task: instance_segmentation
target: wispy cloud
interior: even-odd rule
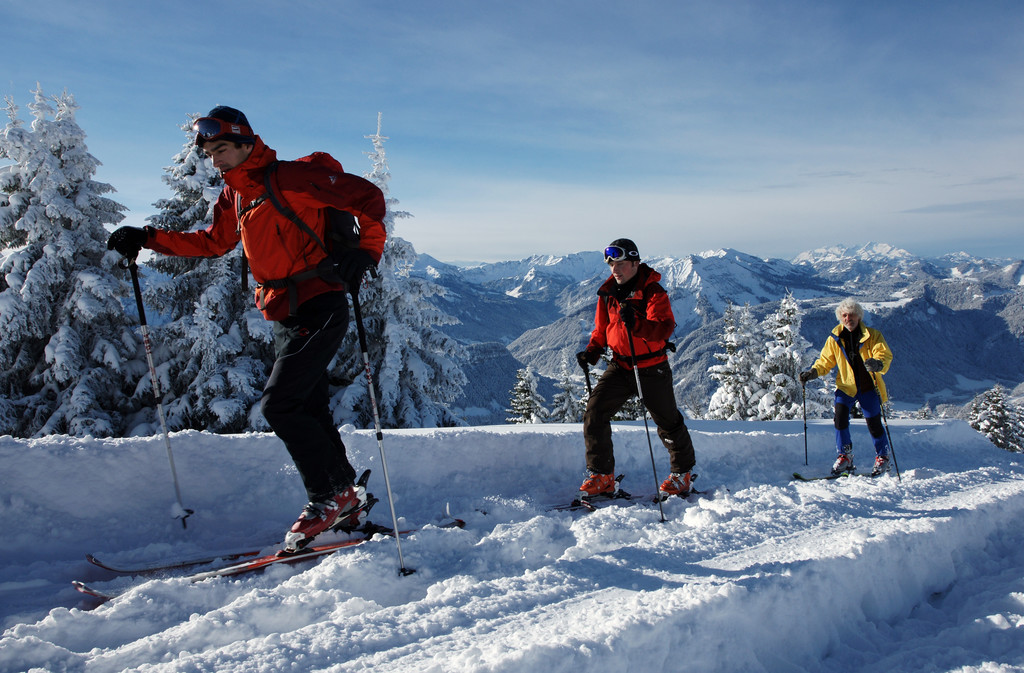
[[[1020,225],[1024,225],[1024,198],[1011,198],[1009,199],[1000,199],[951,203],[936,204],[900,211],[904,213],[928,215],[933,214],[968,214],[984,216],[1005,217],[1014,217]]]
[[[5,4],[8,94],[23,102],[37,80],[54,93],[66,87],[76,95],[90,148],[104,164],[101,175],[137,213],[167,194],[160,176],[184,140],[177,127],[187,114],[228,102],[244,109],[264,139],[288,159],[316,150],[332,151],[351,172],[363,172],[377,112],[383,110],[393,194],[415,217],[405,224],[416,248],[444,259],[504,259],[516,251],[561,253],[599,246],[628,227],[674,254],[724,246],[776,257],[838,241],[883,240],[923,254],[968,227],[977,241],[1005,237],[1005,223],[1019,220],[1024,134],[1019,121],[1024,99],[1024,6],[1018,3],[886,3],[633,0],[629,3],[586,0],[526,0],[507,4],[460,0],[437,3],[347,3],[313,0],[298,8],[272,0],[198,5],[111,0],[95,5],[56,0],[39,5]]]

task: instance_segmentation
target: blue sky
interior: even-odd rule
[[[4,39],[2,91],[26,111],[37,81],[48,94],[74,93],[90,152],[103,163],[96,178],[114,186],[132,224],[140,224],[169,193],[161,178],[186,138],[179,128],[188,115],[222,104],[241,108],[258,134],[285,159],[328,150],[351,172],[364,174],[379,111],[392,175],[390,193],[413,218],[399,221],[397,234],[442,261],[494,261],[598,249],[617,236],[631,236],[645,256],[688,254],[726,246],[763,257],[788,257],[821,246],[887,242],[924,256],[962,250],[980,255],[1024,257],[1024,2],[1010,1],[771,2],[659,0],[520,0],[508,3],[464,0],[175,2],[0,0]]]

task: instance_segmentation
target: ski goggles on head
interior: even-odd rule
[[[191,128],[197,132],[196,141],[197,145],[227,137],[231,139],[252,138],[254,134],[251,128],[244,124],[227,122],[213,117],[204,117],[196,120]]]
[[[604,255],[606,263],[609,262],[616,262],[625,260],[632,261],[636,261],[639,257],[638,251],[632,250],[626,250],[625,248],[618,246],[610,246],[605,248]]]

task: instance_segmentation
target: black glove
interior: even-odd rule
[[[620,303],[620,310],[619,312],[620,318],[630,332],[633,332],[639,319],[640,319],[634,306],[626,302]]]
[[[602,354],[600,350],[589,348],[576,354],[577,360],[581,368],[586,369],[588,365],[593,365],[598,362]]]
[[[883,363],[881,360],[874,358],[870,358],[865,360],[864,364],[867,371],[873,373],[881,371],[883,367]]]
[[[367,251],[358,248],[346,251],[337,261],[335,268],[337,273],[344,281],[350,291],[358,288],[367,269],[376,267],[377,263]]]
[[[109,250],[115,250],[128,259],[135,259],[150,237],[150,233],[148,229],[126,226],[117,229],[109,236],[107,246]]]
[[[818,377],[816,370],[812,368],[811,370],[804,371],[799,374],[799,379],[802,384],[806,384],[807,382],[814,379]]]

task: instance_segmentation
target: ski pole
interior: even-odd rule
[[[186,519],[194,512],[190,509],[185,509],[183,505],[172,451],[164,413],[162,405],[162,395],[152,353],[152,349],[138,275],[138,268],[134,258],[122,260],[121,266],[129,270],[133,286],[151,381],[157,413],[162,430],[175,493],[177,501],[177,509],[175,513],[175,518],[180,518],[183,528],[187,528]]]
[[[632,333],[628,324],[622,323],[625,325],[627,333],[627,341],[629,342],[632,368],[634,373],[637,390],[641,405],[645,412],[643,417],[651,461],[656,492],[660,492],[660,486],[658,480],[651,436],[647,420],[646,405],[643,394],[637,364],[637,360],[633,343]],[[662,503],[662,498],[658,497],[659,510],[662,523],[666,521]]]
[[[363,359],[376,434],[389,504],[393,524],[401,575],[406,576],[416,571],[406,567],[401,548],[401,542],[397,518],[387,465],[383,443],[383,437],[370,366],[365,328],[364,328],[358,294],[359,283],[356,283],[351,289],[352,298],[358,336]]]
[[[803,417],[803,428],[805,452],[805,466],[808,465],[808,450],[807,427],[806,402],[806,383],[802,381],[802,395]]]
[[[592,388],[590,375],[589,370],[589,366],[580,364],[583,370],[585,375],[585,379],[588,395],[592,395]]]
[[[870,372],[871,377],[874,385],[876,394],[878,395],[880,408],[890,452],[892,454],[893,464],[896,470],[899,483],[902,481],[896,458],[895,450],[894,450],[888,425],[884,405],[874,372]]]

